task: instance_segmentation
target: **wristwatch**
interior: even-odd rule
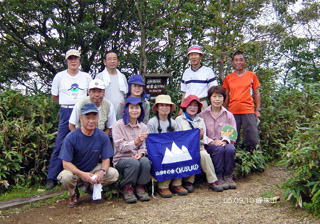
[[[99,169],[104,172],[105,173],[106,173],[106,169],[101,169],[103,168]]]

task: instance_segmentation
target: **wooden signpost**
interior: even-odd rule
[[[168,73],[149,73],[144,75],[145,79],[146,87],[146,93],[149,94],[150,94],[151,98],[153,98],[161,94],[165,94],[164,90],[166,86],[168,86],[170,83],[170,79],[171,75]]]

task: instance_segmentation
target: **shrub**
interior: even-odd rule
[[[10,186],[21,185],[27,185],[41,182],[46,175],[47,165],[47,161],[51,152],[50,150],[54,140],[57,124],[57,107],[50,97],[45,95],[29,96],[25,96],[15,91],[9,90],[4,92],[0,95],[1,99],[0,106],[0,144],[2,147],[0,154],[0,179],[6,181]]]
[[[320,135],[320,94],[319,92],[320,84],[307,85],[304,91],[300,91],[300,95],[295,102],[293,99],[289,104],[296,105],[290,109],[296,108],[295,115],[288,117],[296,117],[297,120],[291,122],[291,126],[283,126],[283,132],[289,132],[284,128],[288,128],[292,131],[292,135],[286,134],[287,138],[282,138],[280,144],[280,152],[282,156],[282,161],[286,166],[289,169],[293,170],[293,177],[289,179],[283,186],[285,190],[285,196],[288,200],[292,200],[297,206],[306,208],[320,215],[320,153],[319,149]]]
[[[268,151],[268,154],[275,158],[280,158],[282,153],[281,152],[282,145],[287,143],[293,136],[297,128],[304,123],[308,123],[309,119],[316,113],[319,112],[319,102],[320,102],[318,90],[320,85],[318,84],[304,86],[304,89],[283,88],[276,91],[271,95],[265,96],[267,103],[263,105],[262,117],[260,125],[260,130],[261,144],[264,151]]]
[[[264,154],[265,153],[261,150],[256,150],[252,153],[247,151],[240,148],[241,149],[237,149],[236,156],[236,160],[235,175],[238,177],[243,177],[253,172],[263,172],[266,167],[267,162],[268,160],[268,156]]]
[[[317,114],[312,118],[308,124],[303,124],[297,129],[293,138],[285,145],[283,145],[283,161],[287,168],[293,170],[294,176],[287,181],[283,186],[285,190],[285,197],[289,200],[293,200],[296,206],[307,208],[313,212],[317,212],[320,216],[320,153],[319,149],[320,135],[320,114]]]

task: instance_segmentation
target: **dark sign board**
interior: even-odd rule
[[[166,73],[148,73],[150,74],[145,74],[146,92],[146,93],[151,95],[151,97],[155,97],[161,94],[165,94],[164,90],[166,86],[170,84],[170,74]]]

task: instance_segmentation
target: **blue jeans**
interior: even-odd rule
[[[65,137],[70,131],[68,126],[69,124],[69,119],[73,109],[71,108],[60,108],[59,113],[59,123],[57,136],[55,142],[54,149],[51,155],[48,170],[47,180],[52,180],[56,181],[57,175],[63,170],[61,158],[60,160],[59,155],[62,145],[63,141]]]

